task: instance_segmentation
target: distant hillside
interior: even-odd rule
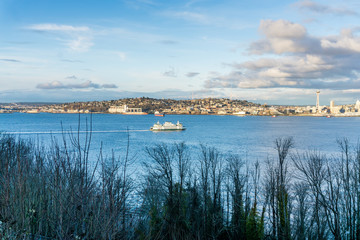
[[[197,99],[189,100],[158,99],[145,97],[139,98],[129,98],[107,101],[76,102],[60,104],[64,110],[71,110],[80,109],[87,110],[91,112],[106,112],[112,106],[119,106],[126,105],[129,107],[137,107],[141,108],[145,112],[151,113],[155,111],[160,111],[174,107],[181,107],[183,108],[196,106],[203,107],[208,107],[223,106],[227,105],[233,107],[237,106],[239,107],[244,106],[248,107],[255,106],[260,106],[260,104],[249,102],[245,100],[233,100],[221,98],[222,99],[214,98]]]

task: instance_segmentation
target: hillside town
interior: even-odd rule
[[[0,113],[11,113],[15,112],[32,113],[39,113],[43,112],[50,113],[99,113],[144,115],[159,112],[166,114],[204,115],[234,115],[243,116],[247,115],[272,116],[360,116],[360,100],[353,104],[341,105],[335,105],[335,101],[331,101],[328,106],[320,106],[317,98],[316,105],[308,106],[296,106],[276,105],[258,104],[242,100],[233,100],[225,98],[210,98],[187,100],[159,99],[143,97],[139,98],[129,98],[107,101],[76,102],[70,103],[8,103],[0,104]]]

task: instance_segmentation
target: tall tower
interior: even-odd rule
[[[319,105],[319,97],[320,91],[318,90],[316,91],[317,97],[316,108],[316,112],[319,113],[320,112]]]

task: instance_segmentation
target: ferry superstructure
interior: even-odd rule
[[[180,131],[185,130],[185,128],[178,120],[177,124],[174,124],[170,122],[166,122],[163,124],[162,124],[159,122],[155,123],[150,129],[152,131]]]

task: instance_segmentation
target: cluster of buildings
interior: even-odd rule
[[[22,112],[29,113],[38,113],[42,112],[55,113],[97,113],[128,114],[139,115],[152,114],[155,112],[160,112],[166,114],[221,115],[260,115],[265,116],[269,115],[304,116],[360,116],[360,100],[353,104],[336,106],[334,101],[330,101],[329,106],[321,106],[319,103],[319,97],[320,91],[316,91],[317,99],[315,106],[306,106],[262,105],[253,103],[243,100],[232,100],[224,98],[208,98],[188,100],[159,99],[147,98],[130,98],[107,101],[79,102],[59,104],[31,104],[27,103],[5,104],[0,105],[0,113]]]
[[[148,114],[144,112],[143,113],[142,108],[132,108],[128,107],[125,103],[125,105],[119,106],[110,106],[110,108],[108,110],[109,113],[129,114],[138,115],[144,115]]]
[[[315,114],[316,115],[339,116],[360,116],[360,102],[358,99],[355,104],[341,105],[336,106],[334,100],[331,100],[329,106],[320,106],[319,100],[319,96],[320,92],[319,89],[316,93],[317,97],[316,106],[315,108],[311,108],[311,113]]]
[[[233,100],[221,98],[222,99],[212,98],[204,98],[206,99],[183,100],[173,104],[164,107],[158,110],[166,114],[184,114],[203,115],[214,114],[223,115],[227,115],[242,112],[246,113],[246,111],[251,111],[255,109],[264,109],[267,107],[261,107],[261,105],[252,103],[245,101]]]

